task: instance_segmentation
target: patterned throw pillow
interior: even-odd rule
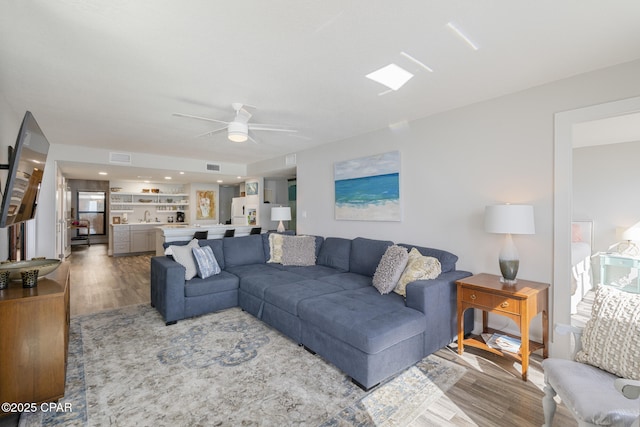
[[[192,250],[194,248],[199,248],[198,239],[192,239],[187,245],[181,246],[171,245],[169,248],[175,261],[185,267],[185,280],[189,280],[196,276],[197,272],[195,261]]]
[[[301,266],[306,266],[315,265],[316,261],[315,248],[315,237],[311,236],[293,236],[285,235],[283,237],[282,252],[282,265]]]
[[[210,246],[205,246],[203,247],[193,248],[192,251],[196,262],[197,274],[199,277],[204,279],[213,275],[220,274],[221,270],[217,261]]]
[[[406,248],[397,245],[393,245],[387,248],[377,267],[373,277],[373,286],[382,294],[388,294],[393,290],[406,266],[409,258]]]
[[[438,259],[434,257],[423,256],[416,248],[412,248],[409,254],[409,259],[405,269],[396,286],[394,292],[406,297],[406,288],[407,284],[417,280],[424,280],[437,278],[441,273],[441,265]]]
[[[283,234],[271,233],[269,237],[270,259],[266,262],[271,263],[282,263]]]
[[[621,377],[640,381],[640,294],[632,294],[605,286],[600,286],[597,291],[592,309],[591,317],[585,326],[582,337],[582,350],[577,353],[574,360],[592,365]]]

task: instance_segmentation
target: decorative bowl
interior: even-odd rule
[[[111,187],[110,190],[112,192],[118,192],[122,190],[122,187]]]
[[[149,193],[150,191],[150,189],[142,189],[142,193]]]
[[[150,203],[154,200],[150,199],[139,199],[139,202],[142,203]]]
[[[155,194],[159,193],[159,189],[155,188],[156,189],[151,189],[152,194],[153,193],[157,193]]]
[[[27,261],[8,261],[0,263],[0,271],[10,271],[10,280],[22,280],[22,272],[25,272],[34,270],[38,270],[38,276],[41,277],[46,275],[52,272],[60,266],[61,262],[59,259],[34,258],[34,259]]]

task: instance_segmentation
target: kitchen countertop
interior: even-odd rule
[[[183,227],[187,227],[190,225],[186,223],[180,223],[176,224],[174,221],[174,223],[160,222],[140,222],[136,221],[136,222],[123,223],[119,224],[110,224],[114,227],[125,226],[139,226],[143,225],[150,226],[155,226],[159,227],[166,226],[176,226],[181,228]]]

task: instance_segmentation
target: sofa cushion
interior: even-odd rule
[[[224,259],[223,244],[223,239],[208,239],[204,240],[199,240],[200,247],[209,246],[212,250],[217,262],[221,269],[225,269]]]
[[[342,272],[334,268],[319,265],[305,266],[286,266],[278,265],[274,267],[283,271],[288,271],[302,276],[307,279],[321,279],[332,275],[339,274]]]
[[[380,260],[389,246],[393,245],[392,241],[375,240],[358,237],[352,240],[349,263],[349,271],[368,276],[373,277]]]
[[[351,247],[351,240],[342,238],[330,237],[323,240],[317,259],[317,264],[335,268],[344,271],[349,271],[349,262]]]
[[[441,273],[441,264],[437,258],[428,256],[423,256],[416,248],[412,248],[409,254],[409,259],[405,268],[397,284],[393,290],[400,295],[406,296],[406,287],[408,283],[418,280],[436,279]]]
[[[167,248],[174,260],[180,264],[185,268],[185,280],[189,280],[196,276],[197,270],[195,259],[192,252],[192,248],[199,248],[198,239],[193,239],[186,245],[179,246],[177,245],[172,245]]]
[[[373,286],[382,294],[386,294],[392,291],[396,286],[407,264],[409,256],[406,248],[395,245],[388,247],[380,261],[373,276]]]
[[[441,265],[441,269],[442,273],[444,273],[455,270],[458,256],[446,251],[438,249],[424,247],[401,243],[398,245],[406,247],[409,250],[415,247],[422,255],[427,256],[434,257],[438,259]]]
[[[640,380],[640,294],[633,294],[625,292],[606,286],[601,286],[597,289],[592,309],[591,318],[587,321],[582,336],[582,350],[576,354],[575,361],[590,364],[613,374],[629,379]]]
[[[225,271],[220,272],[222,273],[204,279],[196,277],[186,282],[184,291],[185,293],[185,297],[196,297],[221,292],[237,289],[239,285],[239,278]]]
[[[372,277],[354,273],[348,272],[328,276],[326,276],[319,279],[325,282],[333,284],[340,287],[345,290],[350,290],[357,289],[365,287],[372,287]]]
[[[245,292],[254,296],[262,300],[264,299],[265,290],[273,286],[279,286],[284,284],[302,281],[304,278],[296,274],[290,272],[273,269],[272,274],[264,274],[247,276],[240,279],[240,289]]]
[[[196,263],[197,275],[201,278],[206,278],[220,273],[221,269],[217,262],[212,250],[210,246],[202,246],[204,247],[193,248],[192,250]]]
[[[264,294],[264,301],[273,305],[289,313],[297,316],[298,312],[297,308],[300,301],[309,298],[330,293],[342,291],[340,287],[335,286],[325,282],[314,280],[303,280],[266,288]]]
[[[425,316],[418,311],[405,306],[403,298],[395,293],[380,295],[376,289],[371,287],[328,294],[302,300],[298,305],[298,315],[305,322],[344,342],[349,344],[368,354],[375,354],[400,342],[423,333],[426,328]]]
[[[314,236],[284,236],[282,248],[282,265],[301,266],[308,266],[315,265],[316,261],[316,240]]]
[[[223,245],[225,268],[243,265],[258,264],[266,262],[261,235],[249,235],[240,237],[226,238],[223,239]]]

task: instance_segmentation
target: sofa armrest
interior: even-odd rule
[[[472,274],[465,271],[454,270],[446,273],[442,273],[437,279],[415,281],[407,285],[406,292],[406,306],[418,310],[425,314],[427,330],[425,336],[425,354],[430,354],[454,341],[457,337],[457,288],[456,281]],[[465,334],[473,330],[473,310],[465,310]]]
[[[166,323],[171,323],[184,318],[185,302],[185,268],[174,260],[166,256],[151,257],[151,305],[155,307],[162,315]]]

